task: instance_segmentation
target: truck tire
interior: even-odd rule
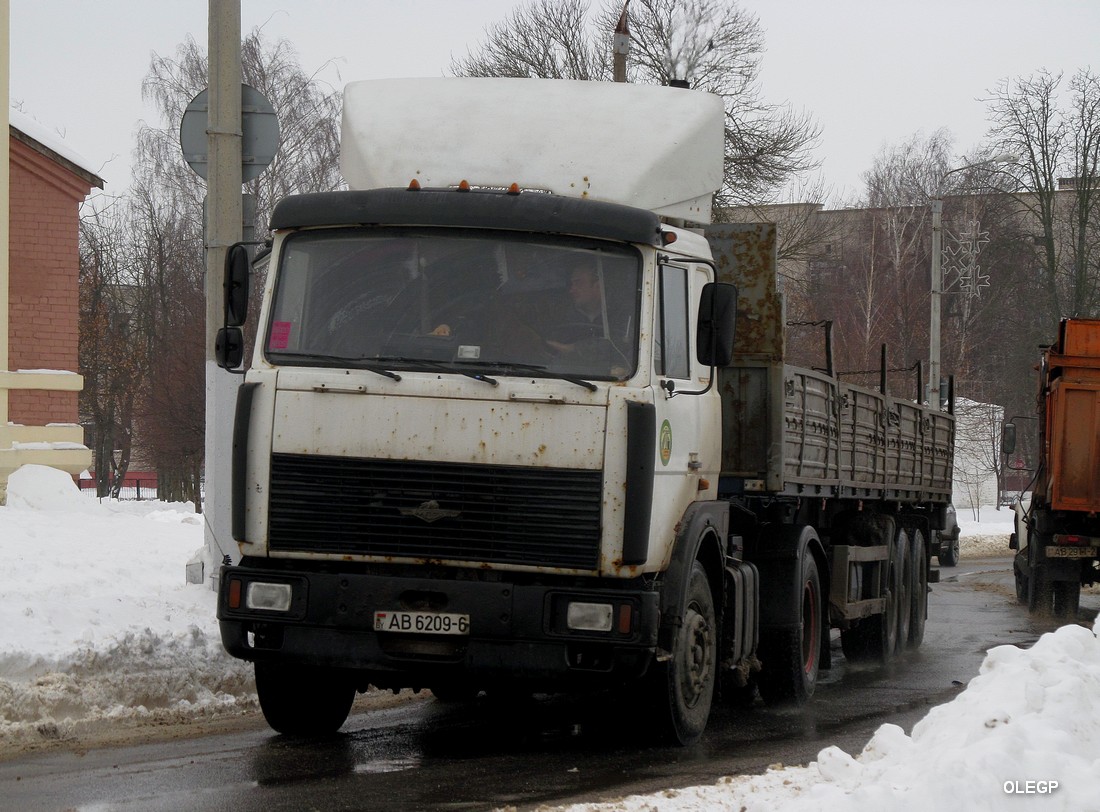
[[[814,694],[820,666],[820,658],[823,630],[823,606],[820,576],[815,558],[808,549],[801,555],[799,583],[802,591],[801,612],[798,628],[768,632],[760,641],[761,671],[758,678],[758,688],[761,696],[767,704],[802,704]]]
[[[663,723],[659,732],[662,739],[683,745],[693,744],[701,735],[706,725],[714,698],[718,658],[716,613],[709,582],[702,564],[696,560],[692,566],[686,592],[682,627],[678,630],[670,659],[656,664],[649,674],[651,695],[663,708]]]
[[[354,684],[344,672],[332,669],[265,662],[255,662],[255,674],[258,697],[263,715],[272,729],[288,736],[319,737],[335,733],[347,719],[356,692]]]
[[[1049,614],[1052,610],[1053,604],[1053,587],[1045,567],[1041,560],[1043,542],[1038,534],[1028,532],[1028,551],[1029,575],[1027,579],[1027,601],[1029,612]]]
[[[917,649],[922,645],[926,624],[928,600],[928,566],[926,544],[922,531],[912,526],[909,530],[910,556],[912,577],[911,606],[908,638],[906,644],[909,649]]]
[[[947,538],[941,537],[938,558],[939,566],[948,567],[953,567],[957,566],[960,556],[960,540],[957,534],[952,538]]]
[[[910,633],[912,613],[912,602],[915,591],[914,581],[915,569],[912,564],[908,531],[900,528],[894,541],[894,567],[896,571],[894,578],[898,590],[897,597],[897,629],[894,652],[900,652],[907,647]]]
[[[1027,576],[1024,574],[1018,561],[1014,560],[1013,569],[1017,602],[1022,605],[1026,605],[1028,601],[1029,588]]]

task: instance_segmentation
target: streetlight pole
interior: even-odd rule
[[[962,166],[949,170],[942,175],[939,182],[936,197],[931,199],[932,219],[932,245],[930,310],[929,368],[927,401],[934,410],[940,410],[942,405],[940,395],[941,363],[941,307],[943,292],[942,267],[942,217],[943,199],[942,188],[948,176],[954,173],[983,166],[1000,163],[1017,163],[1018,157],[1011,154],[1001,154],[991,158]]]
[[[932,211],[932,246],[930,332],[928,388],[928,401],[931,408],[938,411],[941,407],[940,399],[941,325],[942,279],[942,216],[943,198],[938,196],[931,201]]]

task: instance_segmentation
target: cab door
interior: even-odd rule
[[[690,503],[698,498],[713,498],[716,489],[720,452],[718,392],[714,386],[706,393],[710,370],[698,361],[695,345],[699,300],[703,285],[712,280],[709,266],[693,263],[678,264],[671,259],[658,267],[654,333],[652,395],[655,406],[657,439],[653,502],[653,540],[668,545],[675,533],[675,528]]]

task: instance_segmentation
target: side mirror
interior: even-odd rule
[[[229,247],[226,256],[223,285],[224,291],[224,322],[226,327],[239,327],[245,323],[247,316],[247,307],[249,288],[250,259],[246,248],[243,244],[237,243]]]
[[[733,358],[735,332],[737,297],[737,288],[734,284],[717,282],[705,284],[701,292],[697,330],[697,356],[700,363],[713,367],[727,366]]]
[[[1002,428],[1001,449],[1002,454],[1007,455],[1015,452],[1016,442],[1016,425],[1013,423],[1005,423]]]
[[[236,326],[228,326],[219,329],[215,343],[215,360],[219,367],[232,371],[240,367],[243,361],[244,351],[244,339],[242,330]]]

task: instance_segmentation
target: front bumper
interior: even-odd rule
[[[218,616],[223,643],[230,655],[247,660],[272,660],[369,671],[370,681],[382,687],[420,687],[442,679],[458,678],[481,680],[520,679],[552,686],[563,682],[598,682],[603,678],[629,678],[645,672],[655,650],[660,617],[658,593],[635,581],[625,585],[599,583],[517,583],[504,580],[460,580],[447,577],[425,577],[271,568],[245,561],[239,566],[223,567],[219,583]],[[469,633],[460,636],[373,631],[375,611],[428,611],[469,615]],[[566,606],[572,601],[612,603],[616,618],[630,616],[607,633],[567,629]],[[242,599],[252,582],[290,584],[293,595],[288,610],[280,612],[246,608]]]

